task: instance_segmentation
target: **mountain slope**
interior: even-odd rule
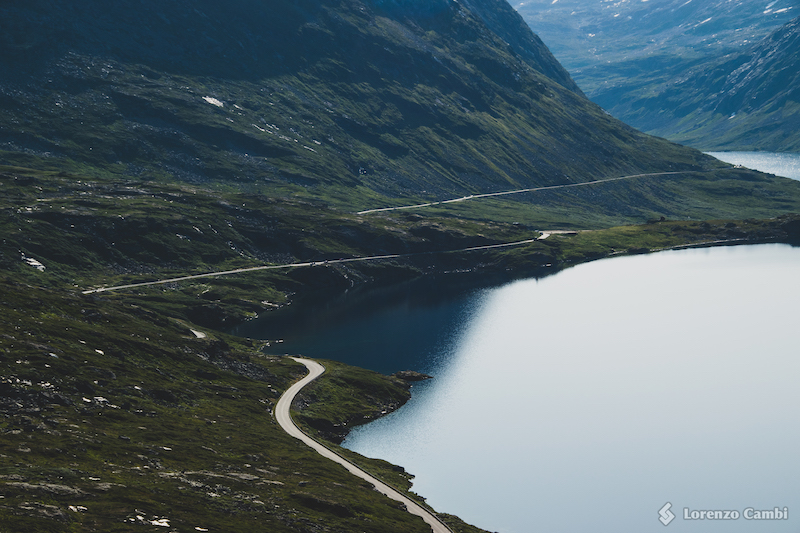
[[[642,135],[616,121],[582,96],[563,69],[507,3],[494,0],[377,2],[288,2],[164,3],[148,0],[141,2],[85,2],[80,9],[67,2],[36,2],[2,7],[3,40],[0,91],[0,147],[7,162],[152,178],[235,183],[276,194],[290,192],[325,197],[341,205],[371,207],[385,203],[383,196],[439,198],[452,195],[597,178],[667,168],[697,168],[710,162],[697,153]]]
[[[778,0],[766,2],[755,0],[652,0],[645,2],[626,0],[611,2],[598,0],[527,0],[512,4],[590,96],[600,84],[603,67],[638,59],[644,60],[668,54],[675,59],[691,59],[728,52],[745,47],[764,38],[778,27],[788,22],[797,15],[795,3],[790,0]]]
[[[617,99],[616,111],[630,123],[656,134],[667,136],[674,140],[707,149],[731,148],[755,150],[800,151],[800,47],[800,18],[797,18],[774,33],[762,42],[739,54],[732,54],[719,60],[703,63],[682,74],[678,80],[655,87],[649,86],[646,94],[636,93]],[[610,95],[597,94],[596,100],[601,103]],[[661,110],[657,115],[653,109]]]
[[[798,150],[796,97],[791,92],[797,52],[795,38],[797,9],[791,2],[780,0],[767,5],[751,0],[736,0],[735,4],[713,0],[686,2],[663,0],[649,2],[587,3],[562,0],[556,3],[527,2],[517,7],[535,30],[540,31],[591,99],[625,122],[641,130],[704,149],[721,148],[737,149]]]

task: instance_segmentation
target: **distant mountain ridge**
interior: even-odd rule
[[[690,2],[675,0],[596,2],[529,0],[515,5],[535,31],[539,32],[590,98],[617,117],[640,130],[703,149],[725,149],[800,150],[797,132],[796,97],[792,93],[793,72],[797,72],[797,51],[792,36],[799,11],[791,0],[776,0],[766,4],[753,0],[694,0]]]
[[[594,90],[596,75],[584,71],[639,58],[655,56],[665,53],[690,59],[727,52],[759,42],[777,28],[798,16],[797,7],[792,0],[688,0],[622,0],[614,2],[599,0],[523,0],[513,3],[514,7],[585,90],[591,95]]]
[[[465,0],[299,1],[161,2],[81,2],[36,1],[0,7],[0,147],[9,163],[27,164],[32,159],[126,175],[194,182],[222,181],[306,192],[352,201],[352,195],[339,189],[360,187],[381,195],[437,197],[567,181],[581,181],[640,171],[703,166],[701,155],[643,136],[611,118],[581,95],[574,82],[512,8],[502,0]]]
[[[739,52],[701,62],[682,72],[675,73],[675,78],[646,86],[629,94],[622,94],[618,91],[600,92],[594,97],[598,103],[611,107],[620,118],[645,131],[704,149],[726,149],[784,151],[800,152],[800,18],[796,18],[759,43]]]

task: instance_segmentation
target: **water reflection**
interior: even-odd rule
[[[428,277],[389,286],[362,288],[341,292],[316,293],[285,308],[269,313],[258,319],[238,326],[231,333],[271,341],[271,350],[276,353],[302,354],[308,357],[332,359],[389,374],[401,370],[415,370],[432,374],[447,357],[455,336],[464,328],[486,290],[506,283],[508,278],[494,276],[477,279],[473,276],[454,274],[444,276]]]

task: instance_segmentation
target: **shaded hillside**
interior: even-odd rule
[[[800,182],[730,167],[698,152],[634,132],[588,101],[508,5],[496,0],[280,1],[276,0],[68,2],[33,0],[0,5],[0,164],[0,196],[0,458],[0,522],[4,531],[140,531],[165,526],[179,531],[382,533],[430,530],[421,521],[281,431],[270,414],[277,398],[300,374],[300,368],[265,344],[228,336],[220,331],[312,292],[436,273],[538,275],[601,257],[689,245],[798,241],[800,202]],[[331,364],[332,370],[298,407],[322,429],[369,418],[397,407],[409,394],[398,380]],[[540,184],[585,182],[625,174],[636,176],[504,197],[431,205],[429,209],[357,215],[352,211],[422,198]],[[411,475],[381,461],[359,458],[386,481],[407,491]],[[536,228],[594,228],[648,221],[645,225],[543,236]],[[88,294],[85,289],[168,279],[166,283]],[[477,532],[454,517],[443,516],[455,533]]]
[[[5,162],[192,182],[233,182],[273,194],[296,192],[327,198],[341,204],[371,207],[386,202],[378,195],[427,198],[532,185],[588,180],[645,170],[697,168],[710,162],[697,153],[644,136],[610,117],[578,92],[568,76],[507,3],[495,0],[360,2],[356,0],[288,2],[235,0],[224,4],[205,2],[143,2],[33,2],[1,8],[0,146]]]

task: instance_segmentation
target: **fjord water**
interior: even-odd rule
[[[720,160],[731,164],[744,166],[744,167],[798,180],[800,180],[800,154],[794,153],[750,152],[729,151],[731,152],[708,152],[708,154]]]
[[[796,310],[800,295],[800,249],[780,244],[669,252],[619,258],[580,265],[548,278],[521,281],[473,294],[471,310],[462,329],[450,339],[433,372],[435,379],[416,388],[412,401],[396,413],[354,431],[344,444],[350,449],[402,465],[417,476],[414,489],[435,508],[492,531],[511,532],[662,531],[658,511],[669,501],[677,517],[669,526],[670,531],[797,531],[799,514],[790,514],[790,519],[757,524],[747,521],[684,521],[683,510],[789,509],[800,514],[800,414],[796,407],[800,398],[800,351],[796,333]]]
[[[796,331],[796,307],[800,297],[800,249],[784,245],[762,245],[667,252],[603,260],[577,266],[549,277],[497,284],[482,289],[441,279],[419,285],[411,283],[318,304],[303,336],[306,356],[337,358],[387,372],[408,368],[434,374],[434,379],[414,386],[412,400],[399,411],[354,431],[345,443],[347,448],[402,465],[415,476],[414,489],[438,509],[495,532],[663,531],[658,512],[669,501],[676,516],[668,531],[797,531],[800,514],[800,412],[800,361]],[[771,522],[683,520],[683,510],[744,510],[751,507],[758,510],[788,507],[790,519]]]

